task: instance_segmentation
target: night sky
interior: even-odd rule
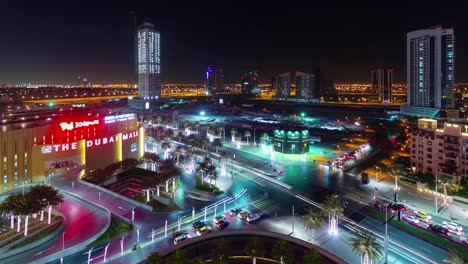
[[[154,23],[161,31],[162,69],[163,82],[184,82],[201,83],[206,65],[221,65],[225,71],[225,83],[237,82],[241,73],[250,69],[259,70],[261,81],[269,83],[274,74],[297,70],[311,72],[320,67],[325,76],[338,82],[369,82],[369,69],[377,67],[395,67],[395,81],[404,83],[406,72],[406,32],[440,24],[455,28],[456,39],[456,78],[459,82],[468,81],[468,1],[449,1],[436,7],[427,1],[409,5],[401,1],[378,1],[341,4],[333,1],[304,3],[299,4],[292,1],[265,1],[262,5],[251,2],[233,1],[229,5],[221,1],[196,5],[177,1],[155,1],[131,5],[138,1],[127,1],[126,6],[115,1],[81,1],[69,6],[63,2],[41,4],[24,2],[20,7],[15,1],[3,0],[0,13],[0,83],[32,82],[37,83],[74,83],[76,76],[85,76],[93,83],[109,82],[114,83],[135,83],[133,19],[129,12],[136,11],[140,22],[144,19]]]

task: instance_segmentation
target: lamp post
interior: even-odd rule
[[[394,214],[391,218],[387,219],[388,215],[387,216],[388,210],[388,203],[387,203],[383,206],[385,206],[385,233],[384,244],[385,260],[384,262],[385,264],[388,263],[388,222],[396,216]]]
[[[376,175],[376,185],[378,182],[378,169],[380,169],[380,168],[376,166],[375,168],[376,170],[375,177]]]
[[[292,205],[292,233],[294,233],[294,205]]]
[[[65,232],[63,232],[62,237],[62,252],[60,260],[62,264],[63,263],[64,253],[64,246],[65,236]]]
[[[438,214],[438,177],[439,171],[437,171],[436,174],[435,189],[435,213]]]

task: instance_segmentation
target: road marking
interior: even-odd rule
[[[118,208],[122,210],[126,210],[126,209],[120,206]]]
[[[421,247],[420,248],[428,252],[432,252],[431,251],[425,248]]]

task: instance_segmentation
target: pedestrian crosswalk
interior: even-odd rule
[[[263,213],[273,217],[290,215],[291,213],[288,209],[280,206],[276,201],[266,198],[261,198],[256,200],[251,203],[251,206],[259,210]]]

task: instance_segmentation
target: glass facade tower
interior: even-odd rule
[[[415,31],[407,33],[407,85],[408,89],[407,96],[407,104],[410,106],[441,109],[447,109],[454,108],[454,98],[453,94],[455,74],[455,43],[454,30],[451,28],[444,28],[437,26],[433,28]]]
[[[147,99],[156,99],[160,97],[161,91],[160,66],[160,35],[158,31],[156,31],[153,24],[146,22],[138,28],[137,37],[137,42],[138,46],[137,53],[138,89],[140,97]]]

